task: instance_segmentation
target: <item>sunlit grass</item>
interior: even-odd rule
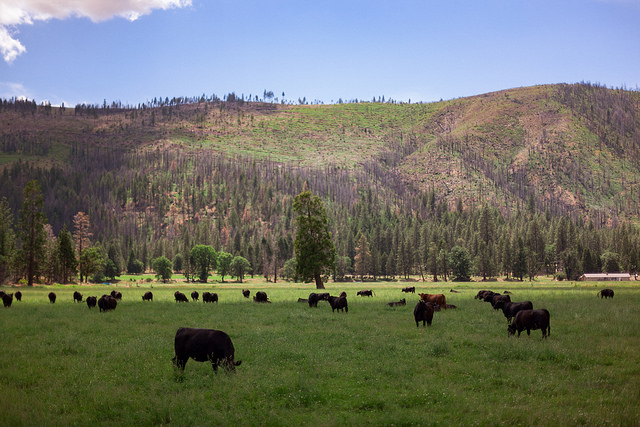
[[[324,301],[315,310],[296,300],[315,290],[310,285],[254,282],[245,286],[268,293],[272,304],[256,304],[241,295],[242,284],[228,283],[126,287],[116,286],[124,295],[116,310],[105,314],[73,302],[72,294],[77,287],[56,287],[57,303],[48,304],[49,287],[21,288],[24,300],[0,311],[2,350],[0,365],[1,425],[84,424],[247,424],[251,425],[420,424],[502,424],[553,425],[634,424],[640,417],[637,356],[640,352],[640,292],[632,283],[619,286],[613,301],[596,298],[597,288],[567,282],[462,284],[413,282],[419,292],[443,292],[456,309],[436,313],[431,328],[415,327],[412,311],[419,296],[400,292],[407,283],[329,283],[329,293],[348,292],[349,313],[333,313]],[[237,360],[243,360],[235,375],[214,374],[209,364],[188,361],[184,374],[175,373],[171,363],[175,331],[181,326],[224,329],[234,341]],[[482,288],[513,291],[512,300],[531,300],[536,308],[547,308],[551,313],[551,336],[543,341],[539,330],[519,338],[507,337],[505,316],[473,297]],[[177,288],[188,295],[192,289],[217,291],[219,304],[175,303],[172,294]],[[106,294],[113,286],[83,287],[84,296]],[[355,297],[356,290],[374,288],[375,297]],[[390,308],[385,303],[407,297],[407,306]],[[154,291],[154,302],[142,302],[141,295],[148,290]]]

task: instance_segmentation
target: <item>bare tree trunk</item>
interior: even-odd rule
[[[315,273],[316,288],[319,289],[325,289],[325,287],[322,281],[322,278],[320,274],[319,273]]]

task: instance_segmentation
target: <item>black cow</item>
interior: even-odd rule
[[[433,307],[429,304],[421,300],[417,304],[414,309],[414,317],[417,327],[419,327],[419,322],[422,321],[423,323],[423,328],[425,325],[431,326],[432,321],[433,317],[434,311]]]
[[[204,303],[216,302],[217,304],[218,300],[218,294],[216,293],[204,292],[202,296],[202,299]]]
[[[259,303],[270,303],[270,302],[266,293],[267,292],[260,291],[259,290],[253,298],[253,301]]]
[[[308,303],[308,299],[300,298],[299,296],[298,301],[298,303]]]
[[[232,342],[230,338],[225,332],[211,329],[201,329],[180,327],[176,332],[174,345],[175,351],[175,357],[172,359],[175,366],[183,371],[188,360],[191,358],[199,362],[210,361],[214,370],[217,374],[217,369],[220,364],[227,373],[234,372],[236,366],[238,366],[243,362],[239,361],[235,362],[234,357],[235,350]]]
[[[119,301],[122,299],[122,295],[121,292],[114,290],[112,290],[110,294],[112,297]]]
[[[341,293],[341,296],[338,297],[332,296],[329,297],[329,302],[331,306],[332,310],[332,312],[335,312],[335,310],[343,311],[348,313],[348,305],[346,295],[346,293],[344,297]]]
[[[1,290],[0,291],[0,298],[1,298],[6,294],[5,291]]]
[[[97,298],[94,296],[90,296],[86,298],[86,302],[89,309],[93,308],[96,306],[97,302]]]
[[[77,291],[74,291],[73,296],[74,303],[78,302],[82,302],[83,297],[82,294]]]
[[[606,288],[608,289],[603,289],[598,292],[597,296],[601,296],[600,297],[605,299],[608,298],[613,298],[614,296],[614,291],[611,289]]]
[[[317,293],[313,293],[313,292],[309,294],[308,301],[309,307],[317,307],[317,305],[320,300]]]
[[[191,294],[191,297],[193,301],[198,301],[199,299],[199,293],[197,291],[193,291]]]
[[[508,336],[514,335],[517,330],[518,334],[518,338],[523,330],[526,330],[528,335],[530,336],[530,330],[534,330],[541,329],[543,339],[550,335],[550,315],[547,309],[539,309],[535,310],[522,310],[517,313],[512,323],[508,327]]]
[[[105,294],[101,296],[97,303],[100,310],[100,312],[104,312],[108,311],[115,310],[117,306],[117,302],[116,298],[110,295]]]
[[[145,301],[153,301],[153,295],[151,291],[147,291],[142,297],[142,300]]]
[[[177,291],[174,293],[174,297],[176,302],[188,302],[188,300],[185,294],[181,293],[180,291]]]
[[[3,304],[5,308],[9,308],[11,305],[13,301],[13,298],[14,294],[7,294],[5,293],[2,297]]]
[[[415,293],[415,286],[411,286],[413,287],[406,287],[402,289],[402,292],[409,293]]]
[[[22,295],[21,291],[17,291],[16,293],[15,291],[15,298],[17,301],[21,301]]]
[[[242,289],[242,293],[245,298],[249,298],[250,294],[250,290],[246,289]]]
[[[396,302],[390,302],[386,304],[390,307],[403,306],[405,306],[406,305],[406,299],[402,299]]]
[[[511,299],[509,295],[506,295],[496,294],[492,296],[491,301],[492,306],[494,310],[498,310],[501,306],[503,304],[507,302],[511,302]]]
[[[508,322],[511,322],[513,317],[515,317],[518,312],[522,310],[533,310],[533,305],[531,301],[525,301],[523,302],[505,302],[500,304],[500,308],[502,309],[503,313],[506,318]]]
[[[56,299],[56,294],[54,292],[50,292],[48,295],[48,296],[50,303],[55,303]]]
[[[370,297],[373,296],[373,290],[367,289],[363,290],[361,290],[357,292],[357,296],[366,296]]]

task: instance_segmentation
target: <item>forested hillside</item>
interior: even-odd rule
[[[519,278],[561,268],[571,279],[584,270],[638,270],[640,193],[640,93],[581,84],[528,87],[432,104],[364,102],[329,105],[287,105],[245,101],[235,96],[163,99],[127,109],[117,103],[61,108],[20,100],[4,100],[0,106],[0,197],[7,198],[1,219],[15,230],[27,182],[36,178],[41,187],[51,236],[58,236],[65,225],[71,231],[76,213],[87,212],[94,245],[122,269],[132,253],[148,268],[153,258],[187,253],[197,243],[248,258],[255,274],[281,273],[285,262],[293,257],[292,199],[307,187],[325,202],[338,255],[336,277],[354,273],[378,278],[415,274],[440,279],[456,274],[451,262],[458,256],[467,257],[478,275],[488,277],[515,275]]]

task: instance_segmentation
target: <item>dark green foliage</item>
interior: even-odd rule
[[[156,278],[165,282],[171,278],[172,274],[172,266],[173,268],[172,262],[168,259],[164,255],[153,260],[153,268],[156,274]]]
[[[224,282],[224,276],[231,274],[231,265],[234,258],[232,254],[222,251],[217,253],[216,268],[217,273],[221,276],[221,281]]]
[[[10,268],[10,264],[15,248],[15,236],[13,230],[13,215],[5,197],[0,202],[0,284],[2,284],[9,278]]]
[[[133,249],[131,249],[127,262],[127,273],[130,274],[140,274],[144,272],[144,266],[142,262],[136,258],[135,254]]]
[[[251,266],[248,260],[241,256],[235,256],[230,264],[230,269],[231,275],[237,279],[241,284],[244,277],[245,273],[249,270]]]
[[[333,269],[336,251],[329,231],[327,215],[322,201],[316,196],[312,196],[310,190],[297,195],[292,206],[297,215],[296,219],[297,231],[295,241],[296,265],[296,271],[303,281],[315,280],[317,289],[323,289],[322,275],[329,272]]]
[[[40,272],[45,255],[45,249],[46,235],[44,227],[47,221],[44,211],[43,196],[38,181],[34,180],[28,182],[24,189],[23,196],[23,202],[19,217],[18,228],[18,236],[20,244],[19,259],[20,264],[26,272],[27,282],[28,286],[33,286],[34,279]]]
[[[465,282],[470,280],[472,264],[470,255],[465,248],[458,246],[454,246],[451,250],[449,256],[449,263],[452,273],[453,280],[458,281]]]
[[[70,231],[68,231],[65,225],[58,235],[58,252],[61,275],[61,283],[69,283],[72,276],[74,276],[77,272],[77,267],[78,261],[76,257],[72,236]]]
[[[83,266],[83,270],[85,273],[85,280],[89,280],[87,278],[99,272],[102,277],[104,274],[105,262],[102,254],[97,247],[91,247],[83,250],[82,254],[80,257],[79,264]],[[96,280],[101,282],[101,279]]]
[[[190,252],[190,262],[192,263],[197,274],[200,282],[206,283],[209,276],[209,271],[216,268],[217,258],[217,253],[211,246],[205,245],[195,245]]]

